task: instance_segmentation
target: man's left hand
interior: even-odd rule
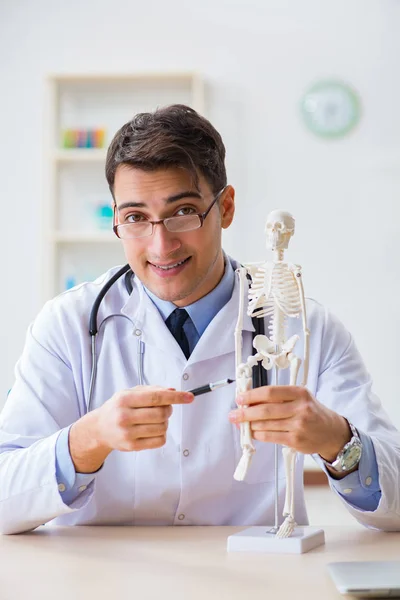
[[[351,439],[352,434],[346,419],[325,406],[316,400],[304,386],[264,386],[241,393],[237,400],[239,408],[229,413],[229,420],[234,423],[249,421],[253,438],[263,442],[269,442],[287,446],[305,454],[318,454],[328,462],[332,462],[343,447]]]

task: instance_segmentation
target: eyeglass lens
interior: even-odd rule
[[[163,222],[169,232],[182,232],[196,229],[201,227],[201,221],[198,215],[183,215],[185,216],[167,218]],[[129,238],[150,236],[152,233],[153,227],[152,223],[146,221],[134,223],[122,224],[118,226],[118,232],[121,238]]]

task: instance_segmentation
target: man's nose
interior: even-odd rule
[[[173,232],[169,232],[163,223],[158,223],[153,226],[153,231],[150,243],[150,247],[155,256],[161,257],[166,256],[172,253],[180,248],[181,242],[177,234]]]

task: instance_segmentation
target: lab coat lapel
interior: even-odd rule
[[[154,347],[160,351],[180,358],[183,363],[187,361],[179,345],[169,331],[159,311],[144,290],[140,281],[135,277],[132,294],[122,309],[121,312],[130,318],[134,324],[134,331],[135,335],[141,338],[142,342],[146,345]]]

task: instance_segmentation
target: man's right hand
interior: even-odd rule
[[[73,424],[70,430],[69,441],[70,454],[77,473],[90,473],[99,469],[108,455],[112,450],[129,451],[136,451],[161,447],[166,443],[166,435],[173,404],[187,404],[192,402],[194,398],[193,394],[155,386],[138,386],[117,393],[100,407],[89,413]]]

